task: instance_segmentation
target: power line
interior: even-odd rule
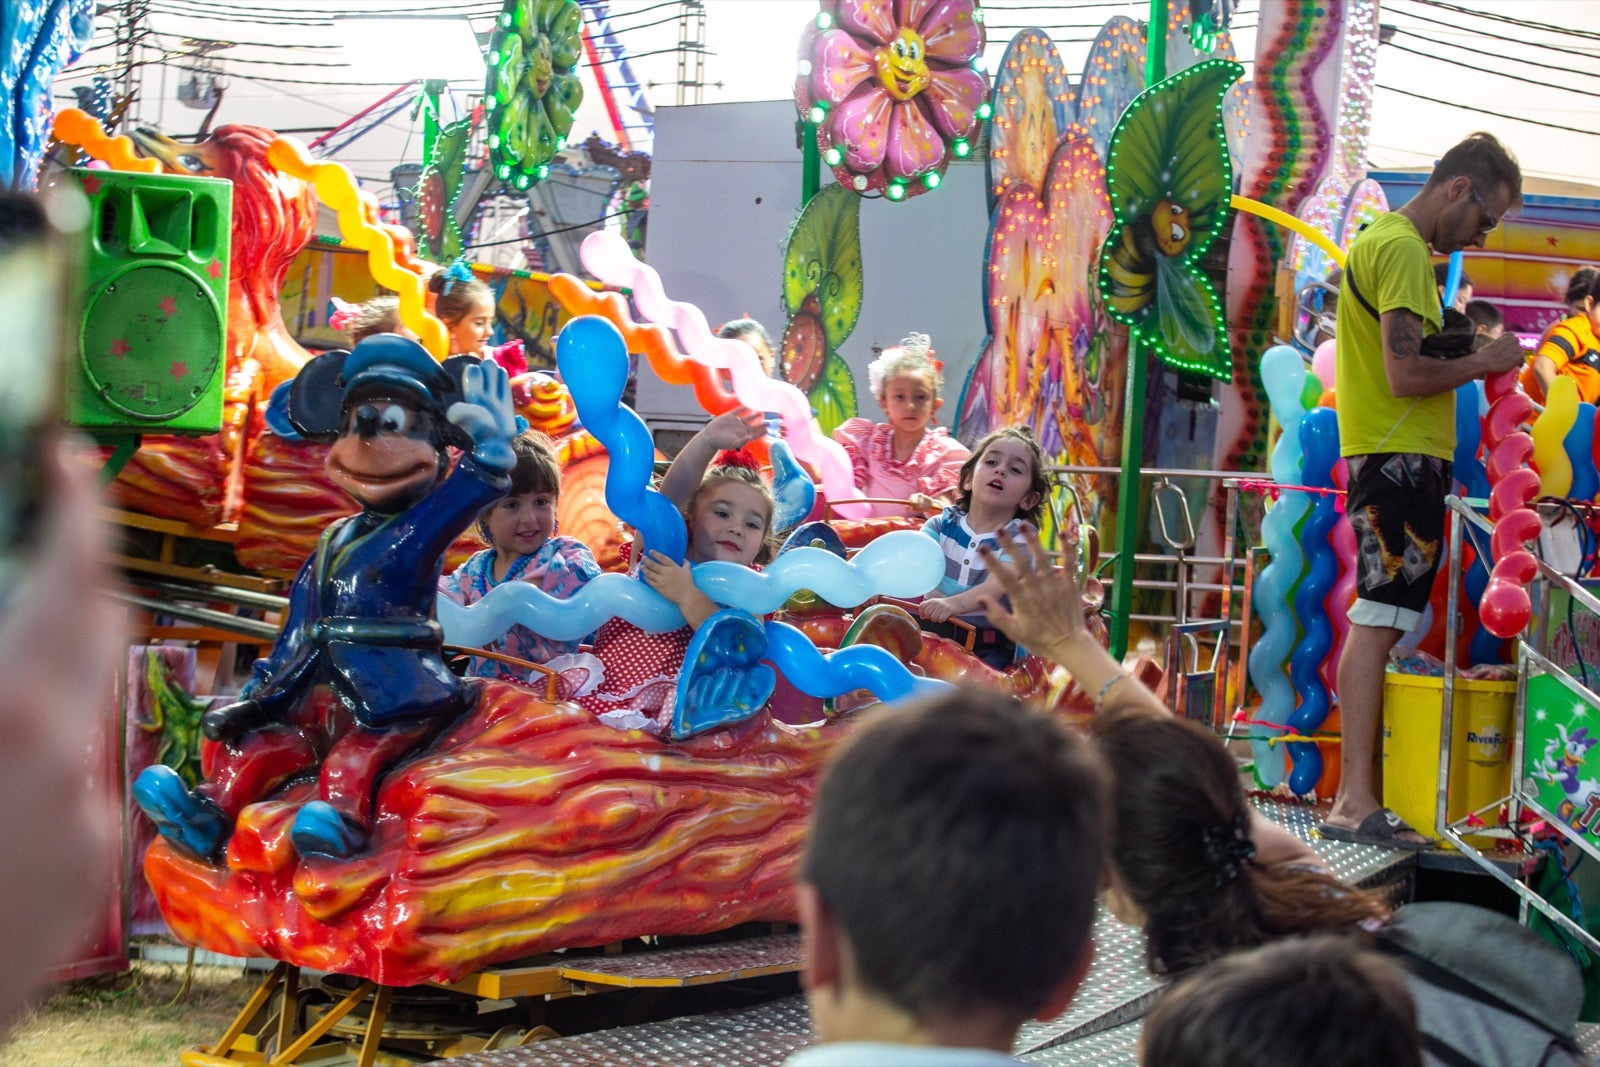
[[[1570,74],[1576,74],[1600,79],[1600,72],[1593,72],[1576,69],[1568,65],[1558,65],[1542,63],[1535,60],[1519,57],[1508,57],[1501,53],[1495,53],[1448,41],[1424,37],[1405,28],[1395,27],[1396,34],[1446,46],[1493,59],[1511,59],[1518,64]]]
[[[1595,52],[1563,47],[1555,44],[1530,42],[1525,39],[1510,37],[1478,29],[1467,29],[1464,31],[1475,36],[1536,49],[1561,53],[1591,60],[1597,59]],[[1408,18],[1460,32],[1464,29],[1459,23],[1429,17],[1399,8],[1395,12]],[[1426,0],[1411,0],[1420,4]]]
[[[1600,136],[1600,130],[1579,128],[1551,123],[1448,101],[1378,83],[1376,88],[1389,92],[1457,109],[1509,120],[1573,133]]]
[[[1481,73],[1543,87],[1558,91],[1578,94],[1591,97],[1600,97],[1600,91],[1587,90],[1569,86],[1553,84],[1495,69],[1476,66],[1469,63],[1434,54],[1427,53],[1396,44],[1391,41],[1386,47],[1426,59],[1477,71]]]
[[[1553,24],[1521,19],[1492,12],[1474,10],[1438,0],[1414,0],[1427,6],[1449,11],[1461,15],[1467,15],[1553,34],[1600,41],[1600,32],[1560,26]]]

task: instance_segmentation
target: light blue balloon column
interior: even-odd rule
[[[1300,494],[1313,496],[1310,514],[1303,528],[1300,543],[1310,569],[1295,597],[1295,612],[1304,632],[1291,657],[1290,674],[1299,705],[1288,720],[1293,734],[1310,735],[1321,728],[1331,708],[1330,691],[1321,671],[1333,644],[1333,629],[1327,606],[1328,595],[1338,575],[1339,561],[1329,538],[1339,517],[1335,498],[1327,494]],[[1320,406],[1306,414],[1299,427],[1303,454],[1303,485],[1319,488],[1333,488],[1333,469],[1339,458],[1339,438],[1336,412]],[[1292,765],[1288,778],[1289,787],[1297,796],[1310,794],[1324,770],[1317,744],[1293,741],[1286,746]]]
[[[1265,629],[1248,656],[1249,677],[1263,699],[1255,718],[1268,725],[1251,724],[1247,734],[1254,755],[1256,780],[1264,787],[1271,788],[1283,781],[1287,769],[1283,747],[1270,742],[1284,734],[1295,707],[1295,693],[1284,665],[1295,644],[1298,628],[1287,596],[1300,577],[1304,560],[1294,531],[1310,505],[1304,493],[1284,493],[1268,510],[1262,524],[1262,537],[1272,559],[1255,581],[1254,604]],[[1282,344],[1265,352],[1260,367],[1272,410],[1284,430],[1269,461],[1272,478],[1281,485],[1299,484],[1302,465],[1300,424],[1305,414],[1302,395],[1308,371],[1298,350]]]

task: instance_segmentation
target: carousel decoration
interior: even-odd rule
[[[1222,100],[1244,69],[1229,61],[1208,59],[1142,92],[1116,125],[1107,159],[1107,183],[1115,224],[1102,249],[1099,283],[1109,314],[1147,342],[1171,367],[1227,379],[1232,365],[1220,298],[1198,265],[1227,221],[1233,174],[1222,119]]]
[[[495,177],[522,191],[547,175],[550,161],[563,146],[584,93],[576,69],[582,50],[582,12],[576,0],[507,0],[490,46],[490,71],[484,99],[488,112],[488,141]]]
[[[781,375],[807,395],[822,428],[828,433],[858,412],[854,376],[838,351],[858,320],[863,300],[864,281],[859,228],[860,200],[839,184],[822,189],[804,208],[791,231],[785,250],[783,300],[790,317],[781,341]]]
[[[938,187],[950,158],[969,156],[981,122],[989,118],[988,80],[980,65],[985,41],[982,10],[974,0],[895,0],[824,0],[818,16],[802,38],[796,96],[802,118],[815,128],[816,148],[842,185],[859,194],[880,193],[894,202]]]

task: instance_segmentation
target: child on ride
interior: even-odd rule
[[[930,632],[960,639],[949,620],[960,617],[980,630],[973,651],[990,666],[1005,667],[1015,658],[1016,644],[991,627],[981,608],[985,597],[999,597],[998,583],[990,577],[980,548],[998,549],[998,533],[1015,520],[1024,520],[1038,527],[1049,486],[1040,446],[1026,427],[1005,427],[986,435],[959,471],[960,499],[924,524],[923,531],[940,542],[946,559],[945,577],[932,595],[921,602],[920,612]]]
[[[913,334],[897,346],[888,348],[868,366],[869,385],[889,421],[877,425],[862,417],[845,421],[832,434],[851,458],[855,485],[865,497],[907,499],[910,508],[897,504],[870,504],[872,517],[937,512],[951,502],[946,498],[958,488],[961,465],[969,456],[968,449],[931,421],[942,404],[942,365],[933,360],[928,335]]]
[[[351,344],[356,344],[368,337],[378,333],[392,333],[415,339],[414,335],[401,324],[398,298],[394,296],[379,296],[358,304],[347,303],[335,297],[331,302],[336,309],[329,319],[329,325],[335,329],[348,332]]]
[[[773,494],[752,460],[740,452],[717,455],[719,449],[742,447],[767,432],[762,414],[740,408],[713,419],[680,451],[663,479],[662,490],[685,514],[689,535],[685,563],[679,564],[645,544],[638,569],[645,582],[681,610],[687,625],[667,633],[647,633],[629,621],[614,617],[601,625],[590,653],[562,658],[564,696],[598,715],[607,725],[664,734],[670,722],[680,669],[694,632],[720,608],[693,583],[691,564],[721,560],[757,569],[772,557]],[[683,485],[695,486],[684,500]]]
[[[490,547],[472,555],[459,568],[439,580],[439,593],[460,605],[470,605],[482,599],[492,589],[508,581],[526,581],[555,597],[568,598],[601,571],[587,546],[572,537],[559,536],[556,509],[560,492],[560,469],[547,437],[529,430],[511,442],[516,459],[509,494],[490,505],[479,515],[478,531]],[[488,651],[503,653],[542,665],[561,655],[576,651],[579,642],[551,640],[517,623],[501,639],[486,646]],[[528,671],[484,657],[472,657],[466,672],[468,676],[530,681]]]
[[[466,264],[459,261],[436,273],[429,279],[429,291],[436,295],[434,313],[445,326],[449,335],[450,355],[486,356],[485,348],[494,328],[495,318],[495,304],[493,291],[473,274]]]

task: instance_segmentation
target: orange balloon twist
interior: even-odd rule
[[[302,143],[281,136],[268,147],[268,161],[280,170],[312,184],[320,201],[336,211],[341,237],[345,242],[368,253],[369,267],[376,281],[399,294],[401,321],[417,335],[423,345],[440,362],[449,355],[449,337],[443,323],[426,309],[426,283],[421,274],[404,266],[400,260],[406,249],[397,249],[393,231],[378,222],[378,206],[372,195],[361,190],[354,175],[343,164],[312,160]]]
[[[93,158],[104,162],[118,170],[160,174],[164,169],[159,160],[137,155],[133,141],[125,136],[107,137],[98,119],[79,109],[69,108],[56,113],[52,126],[52,133],[61,141],[79,148]]]

